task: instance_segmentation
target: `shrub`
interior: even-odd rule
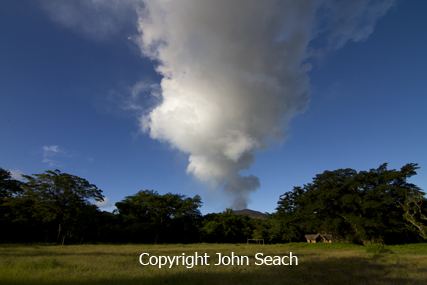
[[[366,246],[366,252],[369,253],[379,254],[384,253],[395,253],[390,249],[385,246],[385,245],[376,243],[378,244],[371,244]]]

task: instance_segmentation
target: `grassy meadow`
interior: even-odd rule
[[[320,244],[292,243],[282,245],[228,244],[118,245],[76,245],[62,246],[22,245],[4,244],[0,245],[0,284],[7,284],[211,284],[308,284],[312,283],[335,284],[427,284],[427,244],[419,244],[387,246],[387,253],[367,252],[364,246],[344,244]],[[208,254],[210,265],[200,265],[189,268],[185,265],[173,265],[170,269],[168,264],[160,268],[154,265],[140,265],[139,258],[142,253],[147,253],[151,256],[188,256],[194,256],[196,251],[199,255]],[[298,258],[298,265],[255,265],[257,252],[266,256],[289,256],[290,252]],[[219,262],[217,253],[230,256],[233,251],[234,255],[248,256],[249,265],[213,265]],[[143,263],[148,262],[148,257],[144,256]]]

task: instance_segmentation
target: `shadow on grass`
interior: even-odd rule
[[[28,257],[49,256],[53,257],[58,256],[97,256],[101,255],[105,257],[109,256],[124,257],[130,257],[135,258],[135,255],[139,255],[138,252],[134,253],[117,253],[97,251],[85,252],[58,252],[38,250],[34,250],[36,251],[18,253],[11,251],[3,251],[0,253],[2,256],[19,257]]]
[[[411,268],[409,264],[403,264],[397,259],[394,263],[390,263],[390,259],[385,260],[382,256],[368,256],[366,257],[355,257],[335,258],[300,261],[299,265],[287,266],[226,266],[207,266],[203,269],[185,269],[185,271],[172,271],[168,268],[159,269],[149,266],[142,266],[131,272],[132,276],[122,275],[105,278],[85,277],[79,280],[70,272],[70,281],[62,279],[57,281],[53,275],[51,281],[26,279],[25,284],[100,284],[229,284],[307,284],[312,283],[335,284],[427,284],[422,279],[424,275],[420,275],[420,269]],[[24,284],[23,280],[3,280],[1,284]],[[60,266],[57,270],[61,270]]]

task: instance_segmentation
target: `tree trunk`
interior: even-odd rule
[[[57,243],[59,243],[61,231],[61,224],[59,224],[58,230]]]

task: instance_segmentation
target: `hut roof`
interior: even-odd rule
[[[327,240],[331,240],[333,239],[333,235],[329,235],[315,234],[308,234],[310,235],[305,235],[305,238],[308,240],[314,240],[318,238],[319,236],[322,237]]]
[[[308,235],[305,235],[305,238],[309,240],[314,240],[321,234],[312,234]]]

